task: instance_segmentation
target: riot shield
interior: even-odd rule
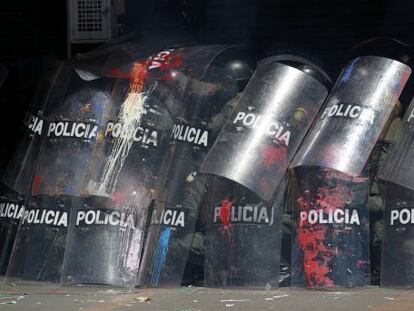
[[[106,123],[105,140],[94,149],[85,192],[94,194],[72,209],[65,256],[63,275],[63,283],[99,283],[130,287],[135,285],[140,260],[147,212],[152,200],[158,180],[158,171],[167,145],[172,127],[172,117],[155,96],[150,95],[143,106],[145,113],[131,124],[122,117],[123,106],[129,102],[121,100],[130,96],[131,89],[125,86],[130,82],[118,80],[111,99],[114,110]],[[131,103],[137,106],[140,100]]]
[[[212,56],[209,60],[209,67],[204,70],[188,68],[180,87],[182,91],[177,104],[181,106],[180,110],[175,109],[176,113],[169,147],[161,168],[160,180],[155,205],[138,279],[138,285],[159,286],[180,286],[193,239],[195,227],[197,221],[199,207],[205,196],[208,181],[206,177],[197,175],[200,163],[213,143],[216,136],[234,107],[235,103],[231,101],[239,92],[238,83],[221,65],[216,65],[224,54],[227,58],[229,52],[237,54],[238,49],[234,48],[212,47],[200,47],[194,55],[199,57],[208,54]],[[214,56],[210,51],[215,51]]]
[[[292,259],[292,276],[291,285],[300,287],[321,288],[338,286],[343,287],[351,287],[369,285],[369,217],[367,205],[370,184],[369,177],[352,177],[334,170],[315,167],[309,168],[300,167],[295,169],[297,185],[295,191],[297,195],[293,211],[293,219],[295,230],[293,238]]]
[[[307,132],[327,95],[328,91],[324,84],[304,71],[278,61],[271,58],[264,61],[258,68],[243,94],[235,111],[201,166],[200,172],[220,176],[234,181],[250,189],[266,201],[270,201],[274,197],[275,192],[287,169],[296,151]]]
[[[414,269],[412,263],[414,252],[414,193],[412,190],[393,183],[386,182],[386,192],[384,218],[384,230],[382,250],[381,275],[381,286],[388,287],[414,287]]]
[[[20,220],[23,215],[24,211],[24,206],[23,202],[24,200],[15,193],[2,189],[2,194],[0,197],[0,275],[4,275],[6,272],[12,250],[13,245]]]
[[[255,288],[278,287],[280,264],[281,230],[280,219],[284,201],[284,184],[278,191],[277,197],[271,205],[250,190],[241,185],[222,179],[216,178],[210,184],[208,191],[208,222],[206,228],[206,248],[204,272],[205,276],[205,287],[250,287]]]
[[[382,168],[380,168],[379,177],[384,180],[400,185],[409,189],[414,190],[414,169],[412,165],[412,156],[414,151],[412,147],[412,142],[414,138],[414,127],[413,123],[414,113],[414,99],[410,105],[403,119],[401,129],[387,154],[386,160]]]
[[[90,197],[76,200],[71,212],[71,219],[66,246],[62,281],[67,284],[74,283],[110,284],[120,286],[133,287],[136,280],[143,239],[143,232],[146,210],[140,207],[148,205],[147,198],[139,198],[140,192],[128,198],[124,198],[122,202],[115,203],[112,199],[101,197]]]
[[[45,109],[44,116],[48,119],[48,123],[43,140],[40,147],[38,162],[33,182],[32,195],[49,195],[53,196],[66,195],[79,196],[95,145],[102,139],[100,129],[104,115],[110,102],[110,94],[113,84],[113,80],[105,78],[92,81],[83,81],[69,64],[65,64],[65,74],[68,81],[67,88],[59,90],[64,95],[62,100],[50,102]]]
[[[294,159],[291,166],[296,169],[297,188],[298,197],[294,205],[294,220],[296,231],[292,253],[292,284],[296,286],[305,286],[313,288],[338,286],[345,287],[363,286],[369,284],[369,223],[367,202],[370,186],[368,167],[368,159],[378,139],[385,128],[400,94],[406,83],[411,72],[409,67],[397,61],[381,57],[366,56],[353,59],[342,72],[316,122]]]
[[[25,205],[25,210],[18,229],[12,253],[6,275],[8,281],[13,281],[13,279],[22,279],[49,282],[59,282],[61,278],[63,259],[66,241],[66,236],[69,218],[69,212],[71,203],[71,199],[62,197],[41,196],[36,198],[32,197],[27,199]]]
[[[2,176],[2,181],[11,189],[22,195],[31,194],[32,181],[38,156],[41,138],[46,133],[47,121],[44,116],[44,108],[52,102],[60,101],[62,97],[62,90],[66,89],[67,81],[67,77],[64,73],[64,64],[55,60],[50,60],[47,64],[44,74],[41,78],[35,94],[24,119],[19,142]]]
[[[95,146],[90,165],[81,193],[94,196],[87,199],[82,207],[73,208],[65,257],[63,279],[64,283],[103,283],[130,287],[135,285],[139,266],[143,242],[143,236],[148,210],[155,193],[161,164],[170,140],[174,117],[186,108],[182,96],[190,79],[196,83],[210,62],[212,57],[224,47],[196,48],[167,49],[141,60],[137,60],[129,66],[132,70],[128,73],[122,72],[126,67],[112,71],[113,75],[119,77],[112,93],[110,108],[105,116],[103,134],[104,140]],[[119,213],[132,216],[133,220],[122,226],[105,222],[98,226],[94,223],[82,222],[83,213],[111,219],[112,215]]]
[[[319,118],[292,162],[292,167],[303,166],[316,166],[334,169],[355,177],[360,175],[378,138],[392,111],[394,106],[406,83],[411,73],[410,68],[402,63],[391,59],[373,56],[364,56],[355,59],[348,64],[342,72],[320,114]]]
[[[291,160],[322,105],[328,91],[324,84],[329,81],[320,69],[303,59],[288,55],[268,58],[261,63],[245,90],[232,116],[223,129],[201,166],[200,172],[215,175],[208,191],[208,222],[206,237],[205,281],[207,286],[218,287],[238,286],[255,287],[278,286],[280,263],[281,224],[280,220],[284,202],[285,184],[284,177]],[[320,80],[309,73],[317,73],[323,76]]]

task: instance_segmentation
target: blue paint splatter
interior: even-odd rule
[[[150,281],[150,286],[156,286],[158,285],[161,272],[164,267],[166,261],[166,257],[168,253],[170,236],[171,236],[171,227],[168,227],[164,229],[164,230],[161,234],[155,254],[153,263],[151,276]]]

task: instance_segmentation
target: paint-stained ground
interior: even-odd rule
[[[406,290],[383,289],[376,287],[372,287],[361,289],[326,291],[305,290],[284,288],[277,290],[228,290],[188,287],[176,289],[136,289],[129,291],[123,289],[104,286],[60,286],[20,282],[9,284],[1,282],[0,287],[0,311],[21,311],[25,310],[36,311],[46,310],[75,311],[163,310],[174,311],[221,310],[315,310],[321,311],[328,310],[338,311],[343,310],[365,310],[386,311],[414,310],[414,291]]]

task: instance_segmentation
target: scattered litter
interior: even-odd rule
[[[9,301],[5,302],[1,302],[0,305],[13,304],[17,304],[17,301]]]
[[[146,296],[141,296],[134,298],[140,302],[144,302],[152,300],[151,299],[150,297]]]
[[[38,305],[39,305],[43,304],[40,302],[35,303]]]
[[[134,306],[131,304],[125,304],[125,306],[130,307]]]
[[[392,297],[384,297],[384,299],[393,301],[394,300],[396,299]]]
[[[287,294],[283,294],[285,295],[281,295],[273,296],[274,299],[277,299],[286,297],[290,296]]]
[[[271,290],[272,286],[270,283],[267,283],[266,286],[266,290]]]
[[[224,300],[224,299],[219,301],[224,302],[247,302],[252,300],[250,299],[226,299]]]
[[[15,287],[17,285],[14,283],[10,283],[10,286]]]
[[[232,307],[236,304],[227,304],[224,306],[228,307]]]
[[[66,297],[70,297],[72,295],[68,294],[65,294]]]
[[[273,301],[275,299],[273,298],[265,298],[265,301]]]
[[[337,296],[333,298],[336,299],[336,300],[341,298]]]
[[[191,302],[195,303],[198,303],[198,300],[194,300]]]
[[[11,299],[16,297],[14,295],[6,294],[0,294],[0,300],[3,299]]]
[[[104,303],[106,301],[104,300],[99,300],[98,303]]]

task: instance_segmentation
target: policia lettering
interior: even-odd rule
[[[327,117],[343,117],[348,118],[355,119],[359,118],[369,122],[371,125],[374,124],[375,116],[375,111],[371,110],[372,109],[362,107],[357,105],[347,104],[334,104],[334,105],[325,109],[320,119]]]
[[[44,121],[38,116],[29,112],[28,112],[25,117],[24,122],[25,127],[30,131],[35,134],[40,135],[42,135],[42,133]]]
[[[284,128],[282,124],[277,121],[274,121],[269,124],[266,132],[268,135],[284,144],[288,148],[291,135],[291,131]],[[253,129],[260,125],[262,117],[263,116],[259,114],[249,113],[242,111],[238,113],[233,122],[236,126],[240,122],[242,125]]]
[[[157,211],[154,211],[152,217],[151,224],[160,224],[169,226],[173,227],[177,227],[184,228],[186,225],[186,221],[188,214],[188,210],[184,209],[172,209],[171,208],[163,210],[159,218],[157,216]]]
[[[75,226],[103,225],[118,226],[124,228],[128,227],[135,228],[135,222],[134,215],[123,212],[115,211],[104,211],[92,209],[90,210],[85,210],[77,211],[76,220]]]
[[[24,206],[16,203],[8,202],[3,202],[1,203],[0,204],[0,218],[19,219],[23,216],[24,212]]]
[[[327,212],[323,209],[317,209],[319,210],[301,211],[300,214],[300,223],[301,227],[305,222],[312,225],[317,224],[342,224],[359,225],[361,224],[357,210],[343,209],[332,209],[327,211]]]
[[[32,210],[26,210],[22,219],[22,225],[26,224],[49,225],[67,228],[68,224],[68,213],[62,211],[42,209],[34,209]]]
[[[155,147],[159,146],[159,134],[156,130],[147,128],[137,127],[133,131],[129,131],[119,123],[109,122],[106,128],[105,137],[119,138],[128,139],[132,138],[134,142],[138,143],[141,142],[146,145],[151,145]]]
[[[414,208],[404,208],[402,209],[392,209],[390,212],[390,225],[392,226],[397,225],[401,225],[414,224]]]
[[[228,215],[228,221],[225,220],[223,214],[223,204],[214,207],[213,224],[221,224],[226,225],[226,223],[233,224],[241,223],[244,224],[273,225],[273,217],[272,212],[268,213],[268,209],[266,206],[258,205],[231,205],[230,211]]]
[[[61,137],[78,138],[91,139],[96,137],[98,133],[98,125],[93,124],[89,123],[79,122],[73,122],[67,121],[65,122],[50,122],[48,129],[47,136],[50,137]]]
[[[208,147],[209,145],[209,134],[208,130],[204,130],[199,128],[194,127],[180,124],[174,124],[171,136],[172,139],[184,142],[192,143],[199,146]]]
[[[98,125],[92,123],[78,122],[72,122],[68,121],[64,122],[49,122],[47,136],[52,138],[65,137],[70,138],[89,139],[96,138],[100,133]],[[132,138],[135,143],[140,143],[147,145],[151,145],[155,147],[159,146],[159,134],[155,129],[138,127],[131,131],[124,127],[123,127],[121,123],[108,122],[105,131],[104,136],[113,138],[130,139]],[[38,131],[40,125],[38,125],[35,130]],[[41,119],[36,122],[43,122]],[[33,128],[34,125],[29,125]]]

